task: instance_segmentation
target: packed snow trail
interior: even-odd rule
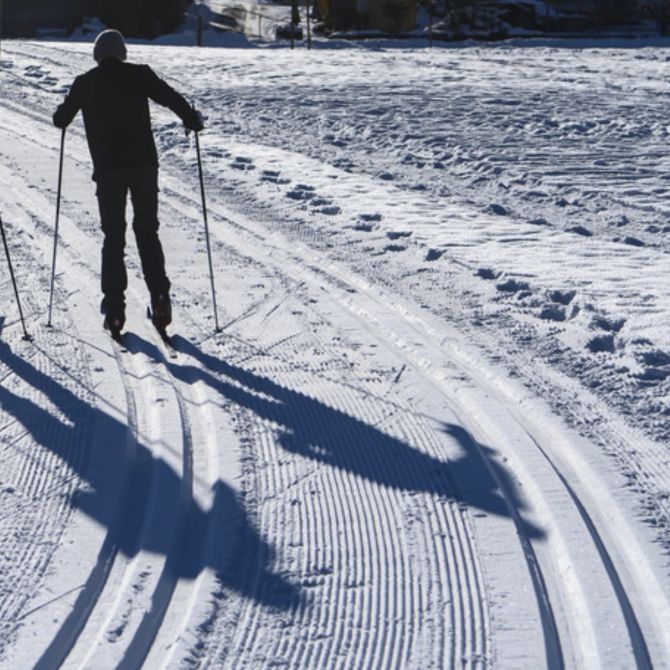
[[[85,139],[76,125],[68,135],[54,328],[45,328],[59,137],[49,123],[56,91],[87,64],[78,46],[13,43],[4,47],[0,159],[1,200],[35,343],[22,342],[9,290],[2,290],[1,396],[0,599],[0,661],[10,667],[266,667],[279,664],[293,668],[666,667],[670,661],[667,565],[649,529],[631,512],[636,501],[622,474],[588,436],[578,434],[525,386],[483,356],[474,339],[370,273],[350,270],[315,227],[291,227],[259,198],[222,174],[209,184],[212,241],[223,330],[215,334],[194,161],[185,156],[163,159],[161,233],[174,286],[176,359],[171,358],[144,314],[147,298],[132,242],[127,253],[130,281],[125,353],[102,331],[97,296],[100,237]],[[645,449],[648,444],[616,415],[597,405],[625,444]],[[267,171],[265,179],[277,184],[284,177]],[[172,142],[169,128],[158,132],[164,143]],[[666,481],[660,468],[655,486]]]

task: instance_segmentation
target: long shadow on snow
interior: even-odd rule
[[[14,353],[7,343],[0,341],[0,362],[42,394],[64,415],[62,420],[30,398],[18,396],[0,385],[0,409],[24,426],[35,442],[60,457],[64,463],[87,482],[87,491],[77,494],[72,504],[108,529],[106,544],[111,552],[115,548],[132,558],[142,549],[168,556],[167,567],[176,577],[194,578],[206,567],[213,568],[222,584],[248,598],[270,607],[285,610],[297,607],[302,599],[299,590],[268,569],[274,550],[260,535],[248,518],[247,513],[234,491],[222,481],[215,483],[213,507],[206,512],[194,500],[186,510],[179,510],[178,502],[182,493],[182,479],[161,459],[156,459],[147,447],[133,440],[130,454],[126,426],[83,400]],[[85,444],[91,458],[84,458],[71,444],[81,444],[81,430],[93,435],[92,424],[102,442]],[[160,494],[159,502],[153,510],[148,510],[151,486]],[[147,352],[157,357],[157,349],[140,340]],[[151,512],[149,527],[142,533],[142,523]],[[110,496],[115,496],[119,504],[110,503]],[[210,545],[211,521],[215,524]]]
[[[171,365],[171,374],[189,383],[199,379],[230,400],[282,428],[278,440],[282,447],[289,451],[357,475],[380,485],[409,492],[424,492],[457,500],[482,511],[503,517],[511,517],[510,512],[497,484],[483,460],[493,450],[478,443],[460,426],[445,425],[444,430],[458,442],[464,454],[456,460],[440,460],[422,452],[401,440],[340,410],[330,407],[314,398],[207,354],[181,336],[174,336],[179,351],[197,360],[203,367]],[[509,497],[514,495],[514,488],[508,485],[509,477],[505,472],[489,463]],[[524,533],[529,537],[543,537],[543,531],[522,519]],[[512,499],[515,511],[520,516],[525,506],[520,499]]]

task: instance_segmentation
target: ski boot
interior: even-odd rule
[[[113,338],[118,340],[125,323],[125,311],[123,307],[113,310],[107,308],[105,299],[103,299],[101,306],[101,311],[104,315],[103,328],[109,332]]]
[[[151,319],[154,325],[159,331],[164,332],[167,327],[172,321],[171,304],[170,298],[168,294],[160,294],[152,297],[151,314]]]

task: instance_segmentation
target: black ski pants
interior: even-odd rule
[[[159,224],[158,215],[158,169],[153,167],[140,167],[112,171],[97,177],[97,195],[103,235],[101,284],[106,314],[113,315],[125,312],[124,294],[127,287],[127,276],[124,258],[126,229],[127,225],[125,215],[128,192],[130,195],[134,214],[133,227],[141,262],[144,279],[152,297],[169,293],[170,283],[166,275],[164,255],[158,235]]]

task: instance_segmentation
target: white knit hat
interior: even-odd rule
[[[108,29],[101,32],[95,40],[93,54],[95,60],[99,63],[106,57],[113,57],[125,62],[127,55],[127,51],[125,41],[123,36],[118,30],[112,29]]]

